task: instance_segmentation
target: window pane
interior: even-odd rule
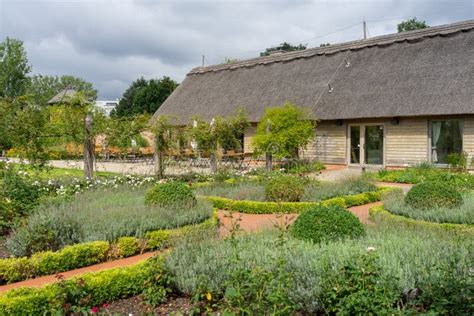
[[[350,162],[352,163],[356,163],[356,164],[360,163],[360,126],[351,126],[350,129],[351,144],[350,153]]]
[[[447,162],[447,156],[451,153],[462,153],[462,140],[461,125],[458,120],[448,120],[446,121],[433,121],[431,125],[431,139],[432,161],[433,163],[446,164]]]
[[[365,162],[368,164],[376,164],[380,165],[383,164],[383,141],[384,141],[383,137],[384,133],[382,124],[375,126],[365,126]]]

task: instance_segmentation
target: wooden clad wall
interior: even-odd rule
[[[463,150],[467,152],[469,156],[470,157],[469,162],[474,158],[474,117],[468,117],[464,120],[463,131]]]
[[[315,139],[304,149],[300,150],[300,157],[307,159],[319,161],[323,163],[334,164],[346,164],[346,125],[339,126],[334,122],[320,122],[317,127],[315,132],[316,134]]]
[[[408,118],[401,118],[398,125],[394,125],[389,122],[386,123],[385,146],[385,162],[387,166],[403,166],[428,161],[428,119]]]

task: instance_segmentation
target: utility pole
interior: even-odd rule
[[[367,39],[367,28],[365,18],[363,21],[363,38],[364,40]]]
[[[205,56],[203,53],[202,58],[202,67],[204,67],[205,61]]]

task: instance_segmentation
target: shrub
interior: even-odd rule
[[[168,280],[163,269],[163,262],[161,257],[131,266],[90,273],[74,278],[66,280],[62,279],[56,283],[39,288],[22,288],[11,290],[0,295],[0,310],[7,315],[21,315],[78,314],[88,314],[91,308],[107,302],[140,294],[151,286],[153,291],[162,293],[162,297],[169,292],[168,286]],[[144,283],[152,278],[153,284]]]
[[[146,203],[161,206],[181,205],[190,207],[196,205],[196,198],[193,192],[189,186],[181,182],[173,182],[175,181],[161,184],[158,184],[148,191],[145,197]]]
[[[280,202],[299,202],[304,194],[304,184],[301,178],[293,176],[276,176],[269,179],[266,185],[265,190],[265,194],[267,201]]]
[[[212,214],[212,206],[207,201],[201,200],[193,208],[185,208],[179,205],[164,207],[153,205],[145,205],[143,201],[146,188],[131,190],[129,186],[124,186],[116,189],[104,191],[103,190],[91,191],[78,195],[71,201],[63,201],[59,203],[41,206],[28,218],[26,224],[17,226],[7,240],[7,246],[12,255],[19,256],[27,256],[39,251],[57,250],[67,245],[97,240],[115,241],[119,238],[127,236],[142,237],[149,231],[164,229],[171,229],[180,226],[202,222]]]
[[[41,193],[39,188],[22,176],[18,174],[16,170],[11,167],[8,167],[3,170],[3,192],[4,196],[10,200],[12,208],[21,215],[29,213],[34,207],[38,205],[39,198],[41,197]]]
[[[126,257],[134,254],[139,250],[145,249],[152,250],[165,247],[169,245],[173,242],[178,242],[185,238],[193,239],[207,237],[211,236],[217,226],[218,222],[217,212],[213,212],[212,217],[201,223],[196,225],[190,225],[172,230],[162,230],[150,232],[145,235],[150,239],[139,240],[132,237],[125,237],[120,239],[120,242],[110,245],[105,241],[96,241],[68,246],[61,250],[56,252],[49,251],[36,253],[30,258],[23,257],[19,258],[0,259],[0,284],[18,281],[38,276],[56,273],[74,269],[94,264],[105,261],[111,258]]]
[[[138,239],[134,237],[122,237],[117,240],[117,245],[119,252],[119,257],[122,258],[131,256],[139,252],[139,246]]]
[[[439,207],[455,208],[461,206],[463,203],[462,195],[452,186],[448,184],[435,181],[437,182],[427,182],[416,185],[407,193],[405,200],[407,204],[415,208],[424,209]]]
[[[341,268],[334,270],[329,266],[325,268],[326,273],[322,282],[322,300],[327,314],[344,315],[388,315],[394,312],[393,307],[395,302],[399,299],[400,295],[395,277],[384,274],[383,269],[378,260],[378,256],[374,253],[369,252],[355,257],[346,259],[345,263]]]
[[[462,193],[463,200],[463,204],[454,211],[450,208],[442,207],[438,207],[423,209],[413,207],[405,203],[405,197],[402,192],[394,192],[383,197],[384,206],[389,212],[398,215],[400,215],[418,220],[423,220],[431,222],[442,223],[467,224],[474,224],[474,192],[468,192]]]
[[[463,152],[461,153],[451,153],[447,155],[447,161],[452,168],[454,168],[462,170],[466,170],[468,166],[468,154],[467,152]]]
[[[10,229],[12,224],[11,224],[14,214],[10,204],[7,201],[0,193],[0,234],[3,235]]]
[[[35,276],[52,274],[91,265],[105,261],[109,246],[108,242],[100,241],[79,244],[66,247],[60,251],[56,252],[49,251],[36,253],[30,258],[24,258],[26,257],[3,259],[0,260],[0,280],[4,283],[8,283],[27,279]]]
[[[316,243],[324,242],[348,238],[354,238],[365,235],[364,227],[357,218],[356,216],[339,206],[330,206],[326,207],[322,206],[317,206],[302,213],[296,220],[291,229],[292,235],[298,238]]]

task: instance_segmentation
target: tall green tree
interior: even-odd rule
[[[308,119],[310,115],[302,109],[297,107],[291,103],[287,102],[282,106],[278,107],[267,108],[257,128],[256,134],[253,139],[254,155],[266,155],[267,165],[267,170],[271,172],[272,166],[272,158],[275,157],[280,159],[285,158],[297,158],[299,149],[307,145],[315,135],[315,121]]]
[[[168,77],[165,76],[160,79],[155,79],[147,80],[142,77],[133,82],[129,88],[124,92],[123,96],[118,105],[112,112],[112,116],[116,116],[120,117],[127,116],[131,116],[144,113],[154,114],[161,105],[176,88],[178,84]]]
[[[288,52],[295,51],[304,50],[307,48],[306,46],[301,44],[297,45],[292,45],[286,42],[284,42],[278,46],[269,48],[266,48],[265,51],[260,53],[260,56],[267,56],[273,53],[273,52],[280,51]]]
[[[397,27],[398,33],[420,29],[423,29],[429,27],[426,23],[425,21],[420,21],[415,17],[411,19],[409,19],[398,24]]]
[[[49,100],[65,88],[70,88],[82,93],[88,100],[95,100],[97,97],[97,92],[92,83],[86,81],[81,78],[68,75],[58,76],[51,76],[35,75],[31,77],[27,90],[27,93],[31,95],[33,102],[39,105],[46,105]]]
[[[29,79],[27,74],[31,72],[31,67],[28,62],[27,55],[24,49],[22,40],[8,38],[7,36],[6,40],[0,43],[0,97],[7,97],[14,98],[23,95],[27,88]]]

